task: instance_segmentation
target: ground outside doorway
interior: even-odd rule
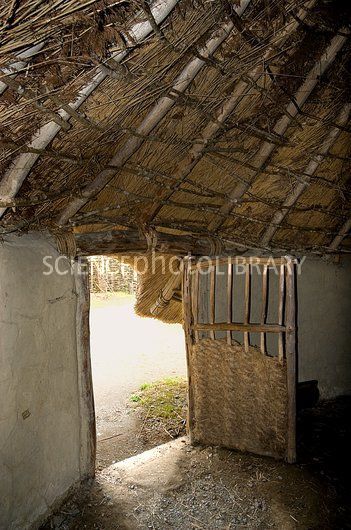
[[[97,470],[101,470],[109,465],[171,440],[178,434],[164,428],[166,422],[151,421],[153,416],[153,403],[148,416],[146,411],[138,407],[139,390],[151,383],[162,381],[171,382],[179,380],[185,383],[186,373],[185,343],[182,327],[178,324],[166,324],[154,319],[138,317],[134,310],[135,299],[133,295],[122,293],[92,294],[91,303],[91,352],[97,432]],[[178,399],[186,400],[186,389]]]

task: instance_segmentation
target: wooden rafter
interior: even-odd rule
[[[347,237],[350,232],[351,228],[351,218],[348,218],[342,226],[330,245],[329,244],[329,249],[330,251],[334,251],[338,250],[341,244],[345,237]]]
[[[304,171],[305,177],[305,181],[297,184],[292,193],[290,193],[284,202],[280,210],[276,211],[269,225],[266,229],[261,240],[262,245],[268,245],[276,232],[278,227],[288,214],[296,203],[298,199],[313,180],[312,176],[324,159],[323,155],[327,153],[339,136],[341,132],[340,127],[333,127],[326,138],[321,147],[318,154],[309,162]],[[344,105],[336,120],[339,125],[345,125],[347,122],[350,115],[351,104],[349,103]]]
[[[327,69],[333,62],[337,54],[342,48],[348,40],[349,30],[345,27],[340,33],[334,37],[322,56],[310,71],[305,80],[293,97],[287,107],[284,115],[278,120],[273,129],[273,132],[279,135],[283,135],[316,86],[320,78]],[[233,209],[236,200],[240,199],[248,190],[277,146],[271,142],[265,141],[258,152],[250,163],[256,168],[254,174],[248,182],[241,182],[230,192],[230,200],[223,205],[220,210],[221,218],[215,217],[209,226],[209,229],[215,231],[221,227],[224,221],[222,215],[226,215]]]
[[[160,200],[156,200],[154,204],[147,212],[143,219],[145,223],[151,222],[161,209],[163,204],[162,200],[169,199],[179,188],[207,151],[209,143],[218,133],[222,129],[225,122],[235,109],[241,102],[252,86],[243,80],[240,80],[236,85],[231,96],[227,99],[214,118],[212,117],[199,138],[193,145],[179,165],[177,170],[173,176],[176,178],[177,182],[171,191],[163,193]],[[294,19],[281,30],[282,31],[274,35],[264,55],[263,60],[268,61],[270,57],[276,53],[276,46],[281,45],[295,32],[300,24]],[[260,64],[247,76],[256,82],[262,75],[262,68]],[[307,13],[305,8],[300,10],[299,15],[299,20],[303,20]],[[316,0],[311,0],[306,7],[312,8]]]
[[[11,199],[15,197],[27,176],[38,159],[41,154],[33,152],[25,152],[17,156],[3,177],[0,183],[0,198],[4,199]],[[75,112],[94,91],[108,76],[108,70],[102,65],[94,69],[94,74],[92,79],[80,89],[77,99],[68,104]],[[34,134],[28,145],[29,148],[40,150],[45,149],[61,130],[61,126],[54,121],[50,121],[38,129]],[[179,0],[155,0],[151,7],[153,15],[157,23],[161,23],[171,12],[177,4]],[[133,36],[133,40],[137,43],[142,42],[153,30],[149,20],[135,23],[128,29],[128,33]],[[129,50],[124,50],[114,54],[111,59],[119,64],[127,55]],[[62,120],[66,122],[71,118],[71,114],[63,109],[59,109],[58,114]],[[0,208],[0,219],[5,212],[7,208]]]
[[[122,148],[118,149],[114,156],[110,160],[107,168],[100,172],[92,182],[83,191],[82,198],[71,201],[57,219],[57,223],[62,226],[66,224],[69,220],[78,211],[94,196],[99,193],[114,176],[116,173],[140,147],[144,142],[143,138],[137,137],[133,137],[126,142]],[[143,135],[149,134],[161,121],[175,104],[175,99],[167,95],[159,99],[150,112],[146,116],[136,131]],[[183,93],[200,71],[206,63],[202,58],[194,57],[188,63],[177,77],[170,91],[175,90],[179,93]],[[227,38],[230,34],[233,28],[233,23],[230,21],[225,21],[211,36],[207,42],[203,45],[199,51],[200,55],[206,58],[210,57]],[[238,13],[242,14],[249,4],[250,0],[244,0],[236,9]]]
[[[2,75],[8,76],[12,78],[16,76],[18,72],[25,68],[30,59],[42,50],[44,46],[43,42],[30,47],[17,55],[17,60],[15,61],[6,68],[0,69],[0,95],[5,91],[8,85],[3,79]]]

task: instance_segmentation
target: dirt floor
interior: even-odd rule
[[[96,479],[85,484],[41,529],[80,530],[145,530],[187,530],[270,529],[341,530],[351,528],[351,490],[349,483],[351,432],[351,398],[340,398],[300,412],[298,419],[298,465],[289,465],[283,462],[215,447],[192,447],[185,437],[169,441],[177,433],[169,433],[164,425],[148,418],[138,399],[148,402],[140,390],[140,385],[169,376],[184,376],[186,371],[182,329],[163,327],[160,322],[137,318],[133,312],[133,299],[127,296],[123,301],[94,299],[92,313],[92,351],[98,434]],[[126,325],[115,327],[113,321],[124,317]],[[159,341],[155,350],[155,336]],[[130,399],[134,392],[136,401]]]
[[[179,438],[167,444],[113,465],[98,473],[95,479],[69,500],[44,528],[70,529],[131,530],[143,530],[149,528],[157,530],[220,529],[268,528],[283,529],[334,529],[340,530],[351,528],[350,507],[349,467],[351,435],[350,417],[351,407],[351,398],[342,398],[299,413],[299,464],[289,465],[283,462],[213,447],[191,447],[185,438]]]
[[[146,429],[142,418],[131,405],[130,398],[132,393],[138,391],[141,385],[168,377],[186,377],[185,339],[181,325],[169,325],[154,319],[138,317],[134,312],[134,296],[121,293],[113,294],[92,295],[90,320],[91,332],[91,352],[97,431],[97,469],[100,470],[116,462],[171,440],[171,436],[166,432],[159,429]]]

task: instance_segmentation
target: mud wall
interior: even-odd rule
[[[83,319],[82,308],[87,304],[76,276],[69,273],[61,275],[54,271],[48,275],[42,274],[49,270],[43,263],[43,257],[50,255],[52,260],[59,256],[47,238],[33,234],[20,237],[8,237],[0,245],[0,404],[0,528],[13,529],[25,529],[38,524],[75,484],[92,472],[92,455],[89,418],[86,405],[87,388],[85,382],[86,372],[82,373],[82,334],[77,328],[77,321],[81,327]],[[60,260],[60,266],[70,270],[67,259]]]

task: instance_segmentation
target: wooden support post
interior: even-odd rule
[[[267,265],[264,265],[262,271],[262,296],[261,319],[261,324],[265,324],[267,315],[267,297],[268,275],[268,269]],[[264,332],[262,332],[260,338],[260,345],[262,354],[266,354],[266,337]]]
[[[211,267],[210,276],[210,323],[213,324],[215,323],[215,304],[216,276],[216,268],[213,264]],[[211,339],[215,339],[215,333],[212,329],[210,332],[210,337]]]
[[[286,335],[286,348],[287,378],[288,404],[287,460],[290,464],[296,461],[296,387],[297,383],[296,374],[296,314],[295,287],[295,268],[292,261],[288,261],[285,268],[286,272],[286,298],[285,313]]]
[[[227,280],[227,322],[230,324],[232,321],[232,302],[233,296],[232,298],[233,278],[233,267],[230,256],[228,259]],[[232,333],[229,329],[227,332],[227,344],[230,345],[232,344]]]
[[[78,377],[79,400],[78,404],[79,408],[80,432],[80,469],[81,479],[94,477],[95,473],[96,443],[96,431],[94,401],[92,379],[90,352],[90,332],[89,319],[90,301],[89,278],[89,270],[87,261],[83,260],[80,265],[75,264],[74,269],[75,291],[77,297],[76,306],[76,334]]]
[[[193,443],[194,415],[194,399],[192,377],[192,361],[191,363],[193,341],[192,330],[191,307],[191,297],[190,274],[190,262],[189,258],[185,258],[182,263],[183,272],[182,281],[183,316],[184,318],[183,326],[185,335],[188,384],[188,403],[187,426],[187,431],[190,439],[190,443]]]
[[[246,264],[245,269],[245,293],[244,295],[245,307],[244,324],[248,325],[250,320],[250,306],[251,284],[251,268],[250,264]],[[244,347],[246,352],[250,351],[249,350],[250,342],[249,332],[245,331],[244,334]]]

